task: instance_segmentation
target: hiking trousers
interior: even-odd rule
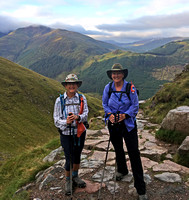
[[[80,137],[78,140],[77,136],[76,134],[73,138],[73,135],[66,135],[60,134],[60,138],[61,144],[63,148],[66,162],[65,161],[65,166],[64,166],[66,171],[70,171],[70,158],[71,158],[72,164],[80,164],[81,154],[81,153],[83,149],[85,140],[86,132],[85,130]],[[71,139],[71,143],[70,145],[70,141]],[[71,153],[71,156],[70,155]]]
[[[109,120],[108,125],[108,127],[110,135],[110,140],[114,146],[116,157],[117,171],[123,174],[128,174],[128,169],[127,167],[125,154],[123,146],[123,141],[124,139],[126,145],[128,154],[130,161],[134,179],[134,185],[139,195],[142,195],[146,193],[146,185],[144,181],[142,164],[141,162],[140,153],[138,147],[138,141],[137,126],[135,122],[135,128],[129,132],[127,130],[125,125],[123,121],[121,123],[117,124],[112,124]]]

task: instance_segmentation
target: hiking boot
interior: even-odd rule
[[[71,195],[71,189],[73,193],[73,186],[71,186],[71,181],[70,180],[66,180],[65,187],[65,195],[67,195],[67,196]]]
[[[139,195],[138,200],[148,200],[148,198],[146,194],[144,195]]]
[[[115,174],[116,178],[116,181],[119,181],[123,179],[125,175],[129,174],[127,173],[125,173],[123,174],[119,172],[116,172],[116,176]]]
[[[74,176],[76,177],[73,177],[73,182],[74,186],[76,186],[80,188],[82,188],[86,187],[86,183],[78,176]]]

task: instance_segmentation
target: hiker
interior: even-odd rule
[[[147,200],[146,190],[146,186],[144,181],[142,164],[138,147],[138,138],[137,131],[136,116],[138,112],[139,107],[137,91],[132,83],[129,89],[129,93],[127,96],[126,90],[128,82],[124,80],[128,74],[128,70],[123,68],[121,64],[117,63],[112,66],[111,70],[108,70],[107,73],[108,77],[114,81],[106,85],[103,92],[102,102],[105,113],[105,117],[108,122],[108,127],[110,136],[110,140],[113,145],[115,150],[116,158],[117,171],[115,175],[116,180],[119,181],[126,175],[128,174],[128,170],[126,162],[125,154],[123,146],[123,139],[124,139],[127,149],[130,160],[132,170],[134,179],[134,185],[137,191],[139,200]]]
[[[63,95],[57,98],[54,107],[54,122],[59,131],[61,144],[63,148],[66,161],[65,166],[65,174],[66,178],[65,189],[65,195],[71,195],[72,193],[73,186],[77,186],[82,188],[86,187],[86,183],[78,176],[78,171],[80,167],[80,161],[81,153],[83,149],[85,140],[86,133],[86,129],[82,122],[86,122],[88,115],[88,109],[86,97],[82,93],[82,95],[77,92],[77,90],[81,85],[83,81],[79,80],[75,74],[69,74],[66,78],[62,83],[66,90]],[[78,129],[80,131],[81,137],[78,136]],[[82,100],[83,105],[81,106],[81,97],[83,97]],[[82,130],[79,129],[80,125],[82,125]],[[82,114],[81,112],[81,107],[83,108]]]

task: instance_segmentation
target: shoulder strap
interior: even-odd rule
[[[112,86],[113,82],[110,82],[109,85],[108,97],[110,98],[112,91]]]
[[[80,106],[80,110],[79,114],[82,114],[83,113],[84,105],[83,95],[78,93],[79,95]]]
[[[65,108],[64,95],[65,94],[62,95],[61,93],[60,95],[61,109],[62,114],[63,116],[63,112]]]
[[[131,82],[128,82],[126,86],[126,93],[130,101],[130,92],[131,86]]]

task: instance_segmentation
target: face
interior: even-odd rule
[[[78,88],[78,87],[77,83],[66,83],[65,87],[67,91],[67,93],[73,94],[76,93],[76,92]]]
[[[122,82],[123,80],[124,74],[121,72],[112,72],[112,80],[115,82]]]

